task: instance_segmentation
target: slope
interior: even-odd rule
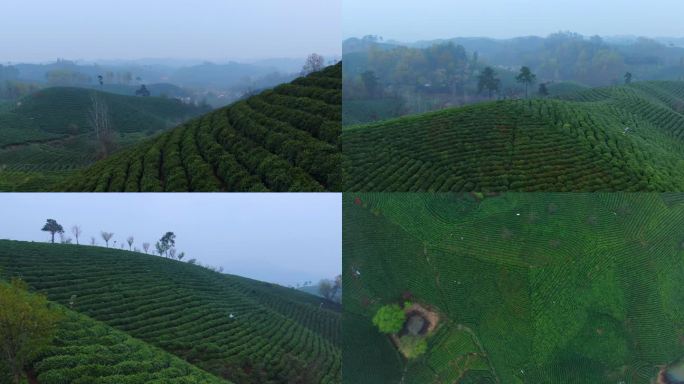
[[[57,332],[53,341],[26,370],[30,374],[29,381],[44,384],[79,383],[86,384],[125,383],[133,384],[162,383],[228,383],[187,363],[181,359],[133,338],[104,324],[70,310],[52,302],[47,304],[62,313],[57,326]],[[12,380],[4,374],[2,363],[0,361],[0,382],[8,383]]]
[[[190,118],[208,112],[205,108],[184,104],[177,100],[170,99],[124,96],[77,88],[47,88],[22,99],[11,108],[0,111],[0,190],[31,189],[31,184],[22,189],[23,178],[30,176],[41,180],[53,174],[63,175],[93,163],[101,156],[101,144],[97,139],[90,118],[94,98],[106,106],[111,128],[111,151],[128,147],[147,138],[157,132],[176,125]]]
[[[346,383],[614,383],[651,383],[660,369],[684,356],[681,334],[684,325],[681,286],[684,281],[684,203],[683,195],[633,194],[555,194],[511,193],[479,200],[466,195],[442,194],[344,194],[343,264],[344,277],[343,366]],[[429,340],[426,355],[408,361],[401,358],[388,338],[375,330],[370,319],[381,305],[399,302],[407,297],[440,313],[440,326]]]
[[[151,140],[98,163],[53,189],[59,190],[76,191],[307,191],[341,190],[341,156],[338,142],[341,123],[341,63],[308,76],[300,78],[201,117]]]
[[[348,128],[342,134],[344,162],[345,189],[351,191],[672,191],[684,191],[684,149],[682,145],[684,126],[684,82],[649,82],[583,91],[565,96],[562,100],[546,99],[497,101]]]
[[[240,277],[220,274],[201,267],[157,257],[130,252],[94,247],[44,244],[9,241],[0,241],[0,266],[8,277],[19,275],[34,289],[45,292],[50,300],[63,304],[73,301],[72,309],[173,354],[219,377],[239,383],[337,383],[341,381],[341,356],[339,348],[339,308],[316,297],[291,289]]]

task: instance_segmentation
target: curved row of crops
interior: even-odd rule
[[[684,308],[680,288],[684,282],[684,199],[679,195],[613,193],[609,194],[513,193],[484,197],[450,194],[363,194],[344,194],[343,260],[344,306],[345,316],[343,350],[345,382],[354,383],[415,383],[503,383],[522,382],[545,383],[573,382],[594,383],[624,382],[649,384],[656,377],[658,370],[684,356],[684,349],[679,336],[684,326]],[[410,361],[402,360],[391,342],[373,327],[371,319],[378,307],[407,298],[433,307],[440,315],[440,326],[429,340],[426,355]],[[373,367],[363,364],[373,360]]]
[[[49,299],[64,304],[73,302],[72,308],[117,329],[173,354],[220,377],[239,383],[339,383],[341,379],[341,355],[339,347],[340,316],[337,310],[327,308],[319,299],[307,294],[270,284],[233,276],[223,275],[204,268],[157,257],[94,247],[55,245],[2,241],[0,245],[0,266],[7,276],[21,276],[32,288],[46,293]]]
[[[560,100],[514,100],[494,102],[397,119],[347,129],[342,133],[344,160],[345,191],[493,191],[684,191],[684,151],[681,147],[684,130],[684,82],[638,83],[631,86],[595,89],[580,92]]]
[[[341,123],[341,63],[219,110],[213,112],[166,133],[155,139],[118,154],[93,166],[64,183],[60,188],[70,191],[319,191],[341,189],[341,156],[339,148],[339,135]]]
[[[92,319],[65,309],[64,318],[60,321],[57,334],[52,346],[43,352],[38,360],[33,363],[33,373],[40,384],[60,384],[64,383],[83,384],[127,384],[216,383],[228,383],[176,357]]]

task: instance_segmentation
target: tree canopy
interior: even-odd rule
[[[50,232],[51,236],[51,242],[54,243],[54,237],[56,233],[64,233],[63,227],[59,224],[58,224],[56,220],[52,219],[47,219],[47,223],[43,226],[42,231]]]
[[[492,97],[493,93],[498,92],[500,87],[500,80],[497,76],[496,72],[490,67],[486,67],[478,77],[478,91],[481,92],[484,90],[487,90],[490,99]]]
[[[523,84],[525,88],[525,97],[528,98],[528,87],[536,81],[536,75],[532,73],[528,66],[522,66],[520,72],[516,77],[516,81]]]
[[[380,332],[389,334],[398,333],[402,328],[406,318],[406,314],[400,306],[396,304],[392,304],[390,305],[386,305],[382,307],[377,311],[372,320],[373,324],[379,328]]]
[[[56,332],[57,323],[61,317],[61,313],[56,309],[50,307],[45,297],[37,294],[30,294],[26,289],[26,284],[21,280],[14,278],[10,284],[0,283],[0,334],[0,355],[12,374],[15,383],[20,383],[24,375],[24,367],[46,347],[50,344]]]

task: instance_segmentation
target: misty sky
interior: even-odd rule
[[[341,0],[143,0],[92,1],[86,0],[11,0],[2,6],[0,29],[0,62],[49,61],[59,58],[95,60],[93,59],[187,58],[208,60],[278,58],[299,58],[315,52],[325,55],[339,55],[341,51]]]
[[[407,42],[440,38],[481,36],[499,38],[534,35],[543,36],[560,31],[570,31],[587,35],[632,35],[656,37],[684,37],[682,18],[684,14],[684,1],[678,0],[492,0],[485,1],[462,0],[343,0],[343,37],[360,37],[371,34]]]
[[[60,194],[0,193],[0,239],[35,241],[49,241],[50,233],[40,231],[47,218],[56,219],[64,228],[67,236],[73,237],[69,229],[75,224],[80,225],[84,232],[79,242],[89,244],[91,236],[95,236],[99,245],[104,246],[100,231],[113,232],[118,246],[131,234],[135,237],[135,246],[140,248],[143,242],[155,243],[167,230],[176,233],[176,248],[186,253],[186,258],[196,258],[204,264],[224,267],[224,272],[287,285],[311,280],[315,283],[322,278],[331,278],[341,273],[341,195],[329,193],[289,194],[280,193],[164,194]]]

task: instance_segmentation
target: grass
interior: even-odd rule
[[[684,82],[647,82],[623,86],[594,89],[572,93],[560,99],[510,100],[485,103],[346,128],[342,134],[344,161],[345,190],[374,192],[521,191],[579,192],[590,191],[684,191],[684,150],[681,145],[684,138]]]
[[[165,351],[221,378],[240,384],[270,384],[295,382],[320,384],[341,382],[340,315],[338,306],[319,298],[296,290],[237,276],[220,274],[201,267],[150,255],[98,247],[6,241],[0,241],[0,264],[5,278],[20,276],[36,291],[44,292],[49,299],[150,345]]]
[[[470,195],[442,194],[344,194],[343,213],[344,316],[353,319],[354,327],[344,327],[344,372],[353,372],[349,383],[511,383],[650,383],[661,367],[684,356],[684,346],[680,341],[684,326],[681,286],[684,282],[684,206],[681,195],[615,193],[611,194],[511,193],[479,199]],[[417,301],[433,306],[441,315],[440,326],[429,339],[426,355],[408,361],[402,359],[386,337],[373,330],[371,319],[378,307],[398,301],[408,293]],[[362,364],[366,359],[377,361],[377,367]]]
[[[339,145],[339,136],[341,124],[341,63],[247,99],[198,118],[155,138],[98,163],[60,185],[54,186],[54,190],[79,191],[167,191],[171,192],[204,191],[330,191],[341,190],[341,155]]]

